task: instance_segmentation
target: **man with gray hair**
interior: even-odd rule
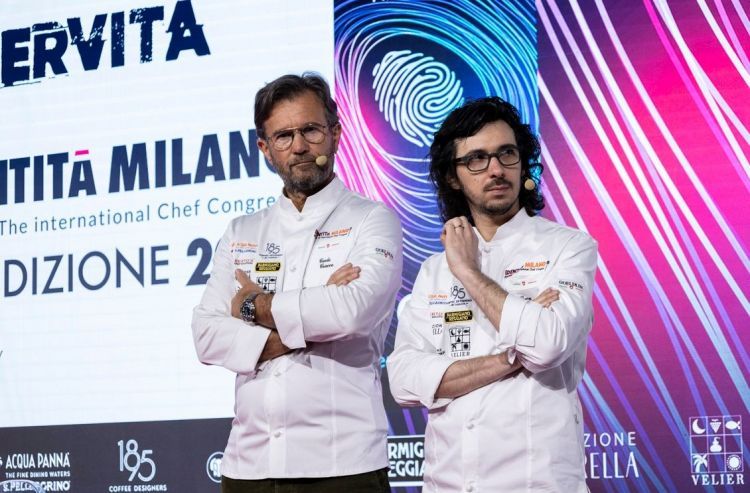
[[[320,76],[307,74],[282,76],[263,87],[255,98],[255,121],[259,148],[283,180],[283,194],[272,207],[232,220],[217,249],[212,272],[201,301],[194,311],[192,327],[197,354],[203,363],[222,366],[236,373],[235,416],[222,463],[222,492],[227,493],[294,491],[388,492],[386,443],[387,423],[381,395],[380,361],[402,270],[401,229],[397,216],[386,207],[347,190],[332,169],[342,130],[328,84]]]

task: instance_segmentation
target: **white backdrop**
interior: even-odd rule
[[[233,375],[224,369],[204,367],[196,360],[190,330],[191,311],[203,291],[203,284],[187,286],[191,275],[207,272],[199,262],[210,251],[204,241],[191,257],[187,247],[198,237],[215,245],[230,219],[247,211],[234,209],[234,202],[252,199],[255,209],[271,204],[281,189],[280,181],[259,158],[259,176],[249,178],[241,164],[239,179],[230,179],[229,135],[237,131],[247,151],[249,130],[253,129],[253,97],[260,86],[284,73],[314,70],[333,82],[333,5],[322,1],[195,1],[179,8],[191,7],[211,54],[198,55],[195,49],[182,50],[176,60],[166,60],[172,33],[167,32],[178,2],[163,1],[163,20],[153,22],[152,61],[141,63],[141,23],[129,23],[132,9],[160,6],[131,0],[104,2],[14,1],[0,3],[0,30],[5,38],[2,55],[3,70],[33,65],[36,51],[55,48],[52,40],[40,42],[34,38],[50,30],[31,28],[28,42],[10,44],[8,31],[56,21],[69,43],[62,57],[67,73],[55,75],[48,64],[43,77],[0,86],[0,194],[8,202],[0,206],[0,272],[3,295],[0,302],[0,427],[224,417],[232,415]],[[124,146],[130,159],[136,144],[145,143],[149,188],[127,191],[109,192],[114,147]],[[96,15],[107,14],[101,60],[96,70],[84,70],[77,47],[71,43],[69,18],[79,18],[87,40]],[[112,67],[112,20],[124,11],[124,66]],[[69,197],[71,178],[79,179],[88,159],[96,192]],[[199,159],[205,135],[215,135],[218,143],[203,162],[215,174],[196,184]],[[187,184],[173,185],[172,139],[182,139],[182,171],[189,176]],[[138,271],[140,251],[144,252],[143,285],[125,267],[121,267],[121,286],[117,286],[117,251]],[[157,146],[165,146],[165,186],[157,188]],[[69,153],[56,184],[48,154]],[[34,201],[34,181],[43,179],[43,200]],[[143,221],[112,223],[127,212]],[[43,156],[43,178],[34,167],[34,156]],[[37,231],[44,220],[51,230],[53,217],[57,230]],[[21,172],[18,158],[29,158],[29,167]],[[227,180],[215,181],[217,168],[222,168]],[[80,278],[92,286],[104,282],[100,289],[86,289]],[[184,37],[199,35],[197,29],[182,31]],[[62,188],[62,198],[53,198],[55,185]],[[23,174],[23,198],[20,194],[19,174]],[[81,215],[86,227],[78,227]],[[232,206],[222,211],[225,200]]]

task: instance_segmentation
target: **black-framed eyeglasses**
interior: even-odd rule
[[[283,129],[276,132],[267,139],[275,150],[284,151],[290,148],[293,142],[296,133],[298,133],[303,137],[305,141],[311,144],[321,144],[325,139],[327,130],[337,124],[331,125],[324,125],[312,122],[299,127]]]
[[[479,151],[473,152],[467,155],[454,160],[455,164],[465,165],[470,172],[482,172],[488,168],[492,158],[495,157],[502,166],[507,169],[513,169],[517,167],[521,161],[521,157],[519,147],[512,145],[502,147],[498,152],[490,153]]]

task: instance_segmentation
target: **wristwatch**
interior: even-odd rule
[[[255,323],[256,319],[256,309],[254,301],[261,292],[257,292],[248,296],[243,302],[240,308],[240,316],[242,320],[248,323]]]

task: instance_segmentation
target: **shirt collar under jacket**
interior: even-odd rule
[[[479,240],[480,245],[491,244],[497,243],[510,238],[517,233],[523,231],[531,218],[526,211],[525,208],[521,208],[508,222],[498,227],[493,237],[490,241],[485,241],[479,233],[475,226],[473,229]]]
[[[285,213],[293,215],[295,218],[300,217],[305,219],[322,215],[326,215],[335,207],[342,197],[342,192],[345,188],[343,183],[338,177],[334,175],[333,180],[322,189],[313,195],[307,198],[303,207],[302,211],[298,211],[294,204],[287,196],[282,193],[278,202],[281,209]]]

